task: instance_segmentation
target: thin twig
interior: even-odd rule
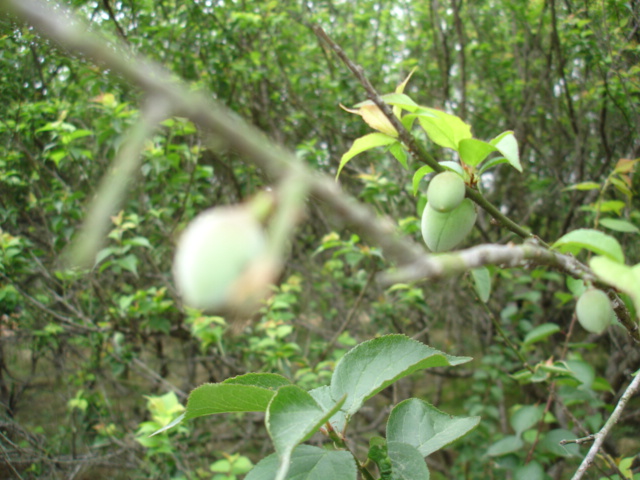
[[[620,419],[622,413],[626,405],[633,395],[637,392],[640,387],[640,372],[637,372],[633,380],[629,385],[620,399],[613,412],[600,431],[594,434],[594,442],[578,469],[571,480],[580,480],[594,461],[596,456],[600,449],[605,439],[613,427]]]

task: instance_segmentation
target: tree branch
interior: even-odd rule
[[[613,412],[600,431],[590,437],[594,438],[594,442],[578,469],[571,480],[580,480],[593,462],[605,439],[613,427],[620,419],[622,413],[626,405],[633,395],[637,392],[640,387],[640,372],[636,372],[636,375],[620,399]]]

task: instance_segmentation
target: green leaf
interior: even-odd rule
[[[315,433],[340,407],[344,403],[345,397],[335,404],[327,413],[308,392],[295,385],[287,385],[279,388],[269,404],[267,409],[265,423],[281,461],[276,478],[278,480],[284,480],[289,468],[290,458],[294,448]]]
[[[510,163],[509,162],[506,158],[502,157],[495,157],[482,164],[478,172],[481,175],[485,172],[494,167],[500,164],[506,163]]]
[[[407,153],[403,146],[399,141],[395,143],[391,144],[388,150],[401,165],[406,169],[408,168],[407,161]]]
[[[259,412],[266,411],[267,407],[275,392],[271,389],[247,385],[228,383],[220,383],[216,384],[205,384],[198,387],[190,393],[186,408],[185,419],[189,419],[207,415],[232,412]]]
[[[608,212],[614,212],[619,215],[620,215],[622,211],[626,206],[625,202],[617,200],[609,200],[611,201],[606,201],[598,204],[596,209],[603,213]]]
[[[350,159],[359,154],[367,150],[381,146],[388,145],[398,141],[397,139],[391,136],[377,132],[368,134],[355,140],[350,149],[342,156],[336,177],[338,178],[343,168]]]
[[[600,219],[600,224],[608,229],[620,232],[629,233],[640,233],[640,229],[631,223],[625,220],[619,219],[610,218],[606,217]]]
[[[443,161],[438,163],[446,169],[454,172],[459,174],[462,178],[466,178],[467,176],[463,168],[458,162],[450,161]]]
[[[544,413],[544,409],[542,406],[529,405],[525,406],[522,406],[513,413],[510,418],[510,423],[517,436],[521,436],[524,431],[527,430],[535,425],[541,420]]]
[[[517,139],[515,137],[512,131],[505,131],[490,141],[490,144],[494,146],[507,160],[514,168],[520,172],[522,172],[522,168],[520,163]]]
[[[493,145],[483,141],[471,138],[467,139],[462,139],[459,143],[459,154],[462,161],[468,165],[474,167],[481,163],[490,153],[497,151],[497,148]]]
[[[476,427],[479,423],[481,417],[454,417],[439,410],[426,402],[416,398],[411,398],[400,403],[393,408],[387,423],[387,441],[402,442],[414,446],[420,453],[424,457],[450,444]]]
[[[613,261],[609,258],[601,256],[591,258],[590,267],[599,278],[610,285],[629,295],[632,300],[637,312],[640,312],[640,264],[632,267]]]
[[[535,461],[531,461],[526,465],[518,467],[514,471],[514,480],[544,480],[545,476],[543,467],[539,463]]]
[[[410,97],[403,93],[391,93],[380,96],[387,104],[394,106],[398,106],[405,110],[412,112],[419,108],[419,105],[414,102]]]
[[[421,166],[414,174],[412,179],[413,193],[414,197],[417,193],[420,183],[425,176],[429,173],[434,172],[433,168],[428,165]]]
[[[323,409],[326,412],[330,411],[336,403],[331,396],[331,388],[328,386],[322,386],[309,391],[309,393]],[[337,432],[342,432],[345,430],[346,422],[346,416],[344,412],[339,410],[328,420],[332,427]]]
[[[347,451],[332,451],[308,445],[300,445],[293,451],[287,479],[296,480],[357,480],[357,468],[353,456]],[[275,453],[263,459],[250,471],[244,480],[274,480],[279,466],[279,458]]]
[[[147,238],[139,236],[128,239],[123,240],[122,244],[125,245],[140,246],[152,249],[152,246],[150,242]]]
[[[573,440],[577,438],[575,434],[570,431],[562,429],[556,429],[550,431],[543,436],[539,445],[541,449],[558,456],[565,457],[576,456],[580,455],[579,447],[576,443],[563,445],[559,443],[562,440]]]
[[[347,398],[343,408],[347,415],[351,415],[358,411],[362,403],[396,381],[418,370],[433,367],[458,365],[470,361],[471,357],[459,357],[448,355],[405,336],[395,334],[380,337],[364,342],[347,352],[337,365],[331,380],[331,393],[334,400],[339,399],[346,394]]]
[[[519,436],[509,435],[496,442],[490,446],[487,452],[487,455],[493,457],[502,456],[514,452],[519,451],[524,446],[524,442]]]
[[[430,476],[429,471],[422,455],[414,446],[401,442],[391,441],[387,443],[388,455],[391,460],[392,466],[392,476],[393,480],[429,480]]]
[[[538,342],[543,340],[552,335],[560,331],[560,327],[556,324],[552,323],[546,323],[536,327],[528,333],[525,337],[523,341],[523,346],[527,346]]]
[[[282,386],[291,385],[291,381],[282,375],[271,373],[246,373],[248,374],[241,375],[224,380],[221,384],[226,384],[247,385],[269,389],[276,390]]]
[[[472,138],[471,131],[471,127],[458,117],[436,109],[422,107],[415,114],[411,114],[404,116],[411,118],[416,117],[431,140],[435,143],[440,146],[458,151],[458,144],[462,139]]]
[[[601,187],[602,186],[598,183],[592,182],[588,181],[590,182],[584,182],[572,185],[565,188],[563,190],[567,191],[571,190],[575,190],[584,191],[598,189],[598,191]]]
[[[614,177],[610,177],[610,181],[614,186],[616,190],[617,190],[624,195],[626,195],[629,199],[633,196],[633,192],[632,191],[626,183],[618,178]]]
[[[606,256],[615,261],[622,263],[624,262],[624,255],[621,247],[616,239],[597,230],[589,229],[577,229],[563,236],[551,246],[564,253],[569,252],[575,255],[584,248],[595,253]]]
[[[581,360],[567,360],[565,363],[570,370],[573,376],[582,384],[587,388],[591,388],[592,385],[595,379],[595,370],[593,366],[586,362]]]
[[[183,413],[180,415],[168,424],[156,431],[149,435],[149,437],[152,437],[163,432],[172,428],[180,423],[184,420],[186,413]]]
[[[479,267],[481,268],[472,269],[471,272],[474,282],[474,288],[479,298],[483,303],[487,303],[490,297],[491,291],[491,277],[489,271],[486,267]]]
[[[126,256],[116,260],[113,262],[115,263],[124,269],[131,272],[137,277],[137,271],[138,259],[134,254],[130,254]]]

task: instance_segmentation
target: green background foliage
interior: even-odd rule
[[[330,383],[337,363],[354,345],[382,334],[403,333],[448,354],[475,359],[456,369],[434,368],[409,375],[366,402],[349,427],[359,458],[366,458],[370,436],[383,434],[391,408],[411,396],[427,411],[481,419],[478,429],[427,459],[432,479],[569,478],[588,447],[558,444],[557,439],[581,437],[600,429],[632,373],[640,368],[640,350],[617,325],[596,337],[577,328],[571,314],[583,286],[559,272],[539,267],[513,269],[493,267],[440,281],[382,286],[374,275],[391,266],[378,246],[365,242],[312,195],[290,246],[286,264],[268,300],[255,315],[234,322],[183,307],[171,279],[172,256],[180,231],[202,209],[241,202],[274,183],[268,174],[237,153],[219,148],[221,139],[205,136],[182,116],[169,118],[145,141],[137,180],[130,182],[122,208],[111,218],[108,236],[89,271],[67,269],[60,258],[79,230],[88,206],[146,101],[141,92],[106,68],[59,46],[3,12],[0,17],[0,418],[1,474],[11,478],[241,478],[254,462],[274,462],[262,413],[219,415],[201,418],[147,439],[182,413],[189,392],[204,382],[217,383],[248,372],[279,373],[307,391]],[[310,28],[311,21],[322,25],[381,93],[390,93],[416,68],[404,92],[417,103],[455,114],[472,126],[474,138],[488,142],[500,132],[514,131],[523,174],[503,164],[483,176],[479,188],[501,211],[549,244],[580,228],[594,228],[615,237],[628,264],[639,263],[637,175],[618,160],[639,158],[640,82],[640,8],[637,2],[532,0],[393,2],[368,0],[305,2],[304,7],[294,1],[72,1],[68,3],[96,31],[159,63],[197,90],[201,89],[295,153],[306,166],[333,177],[355,139],[372,132],[363,121],[338,107],[355,105],[367,97],[355,78]],[[341,188],[397,224],[399,231],[420,242],[420,217],[425,204],[426,180],[414,196],[414,159],[404,168],[382,147],[352,157],[339,174]],[[605,446],[609,458],[591,478],[629,478],[640,448],[637,400]],[[475,229],[461,246],[520,241],[481,210]],[[452,152],[416,134],[437,161],[456,160]],[[571,253],[586,261],[590,256],[564,237]],[[330,454],[316,448],[312,453],[322,460]]]

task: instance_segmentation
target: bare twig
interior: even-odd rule
[[[622,413],[626,405],[633,395],[637,392],[640,387],[640,372],[638,372],[618,402],[613,412],[600,431],[592,435],[594,442],[578,469],[571,480],[580,480],[593,462],[605,439],[613,427],[620,419]]]

